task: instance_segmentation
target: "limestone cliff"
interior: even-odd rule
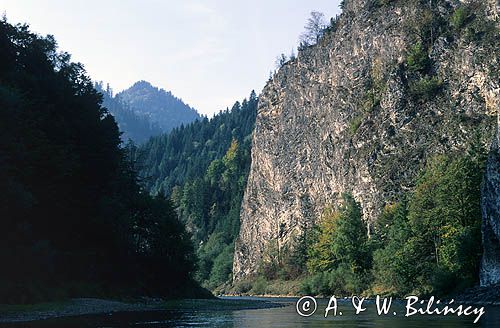
[[[498,45],[491,41],[491,22],[498,17],[498,2],[491,0],[474,5],[456,0],[413,1],[407,0],[346,0],[343,13],[318,44],[301,50],[297,58],[285,64],[270,80],[261,94],[253,141],[251,170],[242,206],[240,235],[236,243],[233,271],[236,280],[254,272],[271,240],[280,247],[290,243],[294,236],[314,223],[326,206],[335,205],[342,193],[349,192],[362,204],[365,220],[369,223],[373,221],[386,201],[397,198],[400,193],[413,187],[415,177],[430,155],[464,150],[478,130],[486,143],[490,143],[495,123],[494,115],[500,103],[498,80]],[[425,72],[416,72],[408,67],[408,54],[419,42],[427,45],[430,63]],[[451,22],[458,8],[467,4],[472,11],[465,21]]]
[[[482,200],[481,198],[483,218],[482,232],[484,252],[481,265],[480,278],[481,286],[488,286],[500,283],[500,159],[499,136],[497,130],[497,136],[492,145],[487,164],[485,177],[482,188]]]
[[[499,144],[500,140],[499,130],[500,126],[500,120],[497,124],[496,138],[493,141],[487,164],[486,172],[482,188],[482,212],[483,216],[482,233],[483,247],[484,251],[481,264],[480,279],[481,286],[490,286],[500,283],[500,148]],[[497,25],[500,6],[500,1],[494,2],[493,0],[489,5],[493,17],[497,19]],[[497,102],[497,110],[500,109]]]

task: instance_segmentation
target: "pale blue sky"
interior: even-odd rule
[[[275,59],[281,52],[288,54],[298,44],[298,39],[311,10],[322,11],[328,19],[339,13],[339,0],[256,0],[252,1],[224,0],[133,0],[1,0],[0,13],[5,12],[10,23],[29,23],[32,30],[40,34],[54,34],[61,49],[72,54],[74,61],[82,62],[92,79],[109,82],[115,91],[119,91],[142,79],[169,90],[202,113],[210,115],[232,105],[236,101],[246,97],[253,88],[259,94],[275,64]]]

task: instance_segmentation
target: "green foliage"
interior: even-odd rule
[[[267,246],[264,253],[258,268],[258,276],[268,280],[278,279],[278,273],[282,266],[280,255],[280,250],[277,241],[271,240]]]
[[[306,267],[308,259],[308,250],[311,245],[316,240],[315,231],[304,230],[302,233],[295,237],[290,245],[284,245],[280,247],[276,241],[272,240],[268,243],[259,265],[258,276],[264,278],[268,281],[275,280],[279,280],[286,281],[295,280],[306,274]]]
[[[436,76],[425,76],[420,79],[416,81],[410,83],[410,93],[415,97],[422,99],[431,99],[438,94],[441,89],[443,85],[443,80]]]
[[[373,294],[397,296],[405,296],[410,294],[425,295],[446,295],[477,284],[481,251],[481,237],[480,186],[484,169],[485,151],[476,137],[467,152],[460,154],[438,156],[431,159],[419,178],[414,191],[402,197],[401,201],[387,204],[374,224],[371,238],[367,238],[367,229],[362,220],[361,208],[351,196],[345,195],[343,204],[338,210],[326,209],[318,225],[308,229],[296,238],[291,249],[271,241],[265,254],[258,275],[251,280],[237,283],[235,290],[259,294],[280,293],[269,286],[280,286],[281,281],[300,281],[299,293],[310,295],[348,295]],[[304,267],[305,262],[308,271],[291,274],[298,266]]]
[[[405,67],[409,73],[409,92],[416,98],[426,100],[430,99],[438,94],[443,85],[443,80],[438,77],[433,75],[431,71],[432,66],[432,62],[428,54],[428,47],[432,45],[427,43],[425,47],[423,42],[418,42],[412,47],[411,47],[407,54]],[[430,32],[435,38],[438,34],[433,34],[434,28],[432,25],[435,19],[431,12],[431,20],[430,18],[432,32]],[[428,39],[423,38],[424,41]]]
[[[428,255],[433,257],[438,267],[451,273],[459,274],[462,281],[475,281],[478,274],[479,269],[477,260],[481,255],[480,228],[481,222],[480,199],[480,187],[483,169],[483,161],[481,157],[466,156],[455,160],[443,159],[439,158],[428,167],[427,171],[420,180],[410,205],[408,218],[413,227],[423,232],[421,237],[429,248]],[[464,244],[470,247],[469,243],[476,246],[468,249],[463,249]]]
[[[209,120],[205,119],[173,130],[170,134],[152,139],[137,150],[135,157],[139,162],[142,169],[140,173],[144,177],[146,186],[153,192],[162,190],[173,199],[181,220],[192,230],[194,243],[199,246],[197,252],[199,259],[196,279],[212,290],[230,280],[233,255],[233,243],[239,231],[239,216],[241,203],[250,165],[250,157],[251,135],[256,117],[257,97],[253,91],[248,100],[235,104],[232,109],[221,113]]]
[[[251,294],[259,295],[263,295],[266,294],[267,287],[268,283],[266,279],[264,277],[260,276],[256,278],[252,285],[252,289],[250,291]]]
[[[253,285],[253,281],[250,279],[244,279],[246,280],[242,280],[235,282],[232,289],[234,293],[238,295],[247,293],[251,290]]]
[[[288,252],[284,259],[284,267],[282,271],[283,272],[281,276],[286,280],[290,280],[298,278],[307,272],[306,271],[308,257],[308,250],[311,244],[314,240],[314,237],[310,231],[305,229],[302,233],[294,238],[293,246],[290,252]]]
[[[334,266],[335,256],[331,248],[333,244],[333,238],[335,235],[337,223],[340,217],[340,213],[338,213],[329,208],[325,210],[321,223],[316,227],[313,241],[308,250],[308,259],[307,263],[308,271],[313,273],[330,269]]]
[[[483,44],[489,47],[494,47],[499,44],[500,40],[498,29],[494,21],[486,16],[486,11],[488,10],[484,1],[472,1],[466,4],[463,4],[455,10],[449,19],[449,24],[456,33],[462,35],[467,42],[474,42]]]
[[[374,263],[373,268],[374,285],[373,289],[378,293],[383,294],[393,294],[404,295],[410,292],[414,283],[413,280],[414,276],[413,272],[414,264],[409,262],[410,257],[413,249],[413,245],[409,243],[411,232],[407,217],[408,213],[406,200],[385,208],[381,216],[381,221],[377,223],[374,239],[378,241],[378,246],[375,250],[373,256]]]
[[[227,292],[242,295],[283,295],[294,296],[299,295],[302,282],[300,279],[288,280],[280,279],[268,280],[261,276],[254,276],[244,280],[236,281],[233,285]]]
[[[366,227],[362,220],[361,206],[350,196],[345,194],[343,204],[338,211],[326,210],[319,225],[316,237],[308,251],[308,257],[307,266],[310,272],[314,275],[312,280],[307,280],[302,288],[309,289],[316,294],[326,295],[325,291],[332,293],[350,294],[364,290],[367,286],[366,278],[369,274],[371,263],[370,249]]]
[[[404,295],[411,293],[424,294],[444,294],[470,286],[477,282],[481,252],[480,227],[481,223],[480,200],[480,186],[483,172],[484,152],[480,147],[473,147],[469,153],[455,157],[440,156],[430,161],[418,182],[417,186],[408,203],[402,202],[386,215],[385,222],[391,222],[385,230],[379,228],[377,234],[383,248],[377,249],[374,254],[374,263],[375,289],[389,294]]]
[[[349,131],[351,135],[351,136],[355,135],[357,131],[363,122],[364,118],[364,116],[362,115],[356,115],[351,121],[349,127]]]
[[[224,283],[231,280],[232,276],[233,255],[234,249],[234,244],[229,244],[220,252],[214,260],[210,273],[209,280],[207,285],[209,289],[214,289]]]
[[[190,238],[168,200],[160,197],[152,198],[145,193],[138,184],[133,162],[126,157],[126,151],[120,147],[121,142],[118,128],[113,118],[101,105],[101,96],[96,90],[80,64],[71,63],[69,53],[58,53],[55,40],[51,37],[41,37],[30,32],[26,25],[13,26],[0,19],[0,140],[0,191],[2,195],[0,206],[0,303],[15,302],[34,302],[56,297],[111,295],[119,293],[168,296],[178,293],[178,286],[190,283],[190,275],[194,268],[194,257]]]
[[[418,72],[423,73],[428,71],[431,63],[427,51],[420,41],[409,50],[407,55],[406,62],[407,69],[411,72]]]
[[[379,107],[382,97],[383,93],[387,90],[387,85],[384,78],[384,70],[380,61],[376,59],[373,62],[372,70],[370,76],[369,82],[366,86],[366,91],[361,101],[361,108],[365,117],[369,114],[373,112],[375,108]]]
[[[188,182],[192,182],[204,175],[211,163],[215,160],[221,160],[231,145],[233,139],[237,141],[241,152],[244,156],[249,150],[256,115],[257,99],[256,94],[252,91],[248,100],[245,99],[242,103],[236,102],[231,110],[227,110],[215,115],[212,119],[204,118],[193,123],[173,129],[171,133],[153,138],[140,148],[136,159],[141,165],[140,174],[147,189],[156,194],[161,188],[169,195],[176,186],[182,187]]]
[[[426,5],[418,6],[420,9],[417,15],[416,15],[408,21],[408,29],[410,33],[415,35],[416,39],[416,42],[421,43],[425,50],[431,49],[434,43],[439,37],[447,32],[449,28],[447,17],[443,16],[441,11],[437,9],[440,7],[436,2],[436,0],[433,0],[431,3],[427,2]]]
[[[321,295],[325,296],[336,295],[360,295],[367,286],[367,276],[364,274],[353,272],[349,266],[345,264],[341,264],[337,268],[321,272],[318,272],[307,277],[303,281],[300,290],[301,294],[308,295]]]
[[[374,63],[371,74],[371,77],[368,84],[366,86],[367,91],[365,93],[362,99],[361,99],[359,107],[362,111],[357,113],[351,121],[349,125],[349,132],[351,136],[355,135],[361,125],[367,118],[380,104],[383,93],[386,91],[387,86],[384,80],[383,76],[383,72],[379,61],[374,61]]]
[[[372,112],[374,108],[380,104],[380,98],[372,91],[370,91],[366,93],[365,98],[362,104],[362,108],[364,112],[368,113]]]
[[[367,287],[369,274],[368,270],[371,264],[370,255],[370,249],[366,227],[361,219],[361,209],[351,196],[345,195],[343,205],[336,211],[329,209],[325,210],[320,224],[315,228],[307,230],[305,234],[297,238],[298,243],[295,249],[303,251],[301,261],[305,261],[310,274],[302,280],[301,293],[312,295],[330,295],[334,293],[344,295],[362,292]],[[289,266],[285,260],[285,268]]]
[[[477,283],[481,252],[480,227],[481,223],[480,202],[480,187],[485,159],[485,151],[478,142],[474,142],[465,154],[453,156],[438,156],[431,160],[418,180],[415,191],[399,202],[386,205],[373,227],[372,239],[367,239],[359,205],[349,196],[338,211],[326,210],[319,225],[309,232],[312,240],[308,247],[307,265],[310,274],[302,280],[301,293],[312,295],[347,295],[364,293],[399,296],[411,294],[426,295],[434,294],[441,295],[461,290]]]
[[[474,18],[465,28],[465,37],[467,41],[472,42],[480,42],[488,46],[498,47],[500,43],[500,36],[498,28],[496,26],[494,21],[487,19],[483,15],[478,15],[474,17]]]
[[[467,8],[463,6],[459,6],[461,7],[457,8],[450,18],[450,25],[456,30],[458,30],[464,27],[470,15],[468,8]]]
[[[275,62],[275,65],[276,69],[279,69],[285,65],[289,60],[286,55],[282,53],[282,54],[278,56]],[[292,57],[289,59],[292,60]]]

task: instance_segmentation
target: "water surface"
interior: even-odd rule
[[[456,328],[461,327],[500,327],[500,307],[485,307],[485,313],[477,324],[473,323],[475,316],[468,317],[425,315],[405,317],[404,303],[399,302],[392,305],[390,315],[377,316],[375,304],[371,303],[366,304],[367,311],[356,315],[350,301],[339,301],[338,307],[342,315],[324,317],[324,310],[327,304],[327,300],[318,300],[318,311],[310,317],[302,317],[297,314],[295,304],[297,299],[289,298],[272,299],[265,299],[280,303],[284,307],[252,310],[229,310],[201,309],[177,310],[131,313],[115,313],[111,315],[92,315],[77,317],[54,319],[27,323],[7,324],[0,324],[0,328],[9,327],[42,328],[59,328],[116,327],[212,327],[246,327],[253,328],[276,327],[369,327],[392,328],[421,328],[444,327]],[[244,298],[254,300],[262,300],[262,298]]]

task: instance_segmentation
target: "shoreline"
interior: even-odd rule
[[[481,287],[477,287],[467,290],[462,294],[451,296],[447,296],[439,298],[435,297],[436,299],[440,299],[442,301],[447,301],[454,299],[456,303],[467,305],[492,306],[500,306],[500,290],[496,288],[492,289]],[[251,298],[294,298],[299,299],[305,295],[294,295],[272,294],[254,295],[256,294],[224,294],[217,297]],[[319,299],[328,299],[332,296],[316,295],[312,297]],[[365,301],[376,302],[376,296],[365,297]],[[392,297],[394,301],[402,302],[406,302],[406,298]],[[349,300],[352,296],[337,296],[337,299],[342,300]],[[429,301],[429,296],[424,298],[420,298],[420,300]],[[388,298],[391,296],[380,296],[383,298]]]
[[[250,298],[248,297],[257,298],[300,298],[304,295],[296,295],[276,294],[264,294],[260,295],[254,294],[219,294],[221,295],[217,295],[217,297],[233,297]]]
[[[192,299],[166,300],[154,298],[143,298],[131,302],[94,298],[74,298],[62,302],[42,303],[31,305],[0,305],[0,324],[29,322],[68,317],[76,317],[88,315],[101,315],[124,312],[151,312],[162,311],[166,312],[173,311],[181,312],[200,311],[233,311],[283,307],[292,299],[299,299],[301,295],[285,295],[269,294],[259,295],[223,294],[214,299]],[[442,297],[443,300],[455,299],[456,303],[467,305],[500,306],[500,301],[497,297],[500,293],[500,288],[481,288],[477,287],[452,297]],[[375,297],[365,297],[368,302],[375,302]],[[405,302],[405,298],[392,298],[399,302]],[[328,299],[330,296],[314,296],[318,298]],[[272,300],[284,299],[286,302],[276,302]],[[249,299],[251,298],[266,298],[270,300]],[[348,300],[349,297],[339,297],[338,299]]]

